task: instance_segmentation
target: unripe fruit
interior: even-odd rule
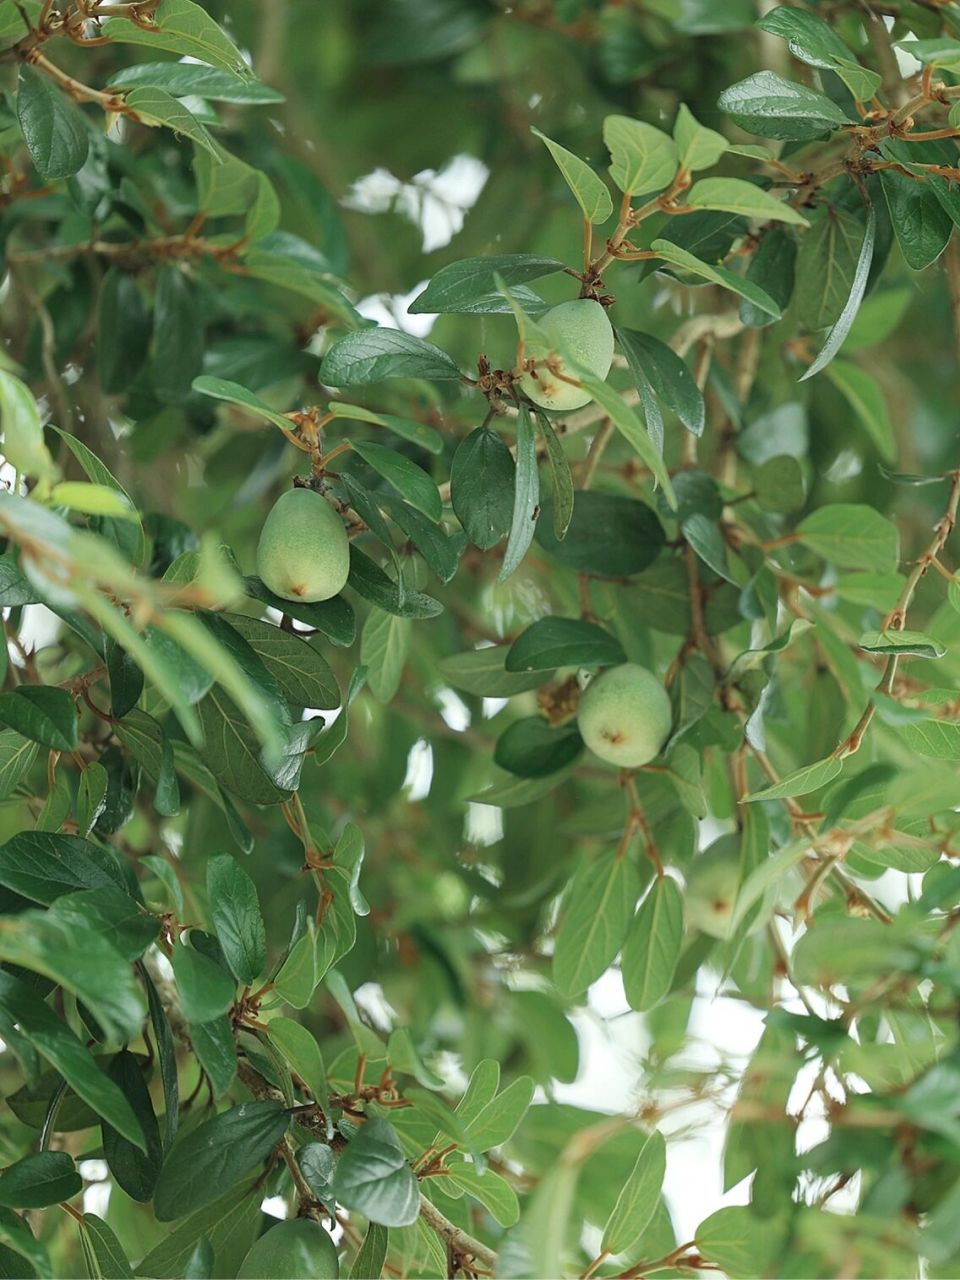
[[[270,1229],[256,1241],[246,1255],[237,1273],[238,1280],[273,1280],[279,1276],[287,1280],[339,1280],[339,1261],[336,1247],[330,1237],[320,1224],[310,1219],[299,1218],[281,1222]]]
[[[730,937],[734,910],[740,882],[740,856],[739,839],[735,834],[720,838],[694,860],[687,878],[687,888],[684,900],[685,917],[688,923],[707,935],[724,940]]]
[[[349,543],[343,523],[329,503],[314,490],[299,487],[288,490],[275,502],[262,527],[256,554],[257,572],[268,589],[285,600],[308,602],[324,601],[338,594],[346,583],[349,572]]]
[[[672,717],[670,700],[663,686],[652,673],[638,664],[626,663],[609,669],[594,677],[581,695],[578,713],[578,727],[586,745],[601,759],[624,768],[638,767],[649,762],[660,752],[670,732]]]
[[[518,384],[522,392],[537,405],[549,410],[568,411],[582,407],[592,400],[590,392],[578,385],[561,379],[544,361],[550,359],[564,376],[576,378],[576,370],[567,371],[563,359],[552,344],[556,343],[589,372],[600,379],[605,379],[611,367],[614,345],[613,330],[604,308],[593,299],[578,299],[558,305],[547,312],[538,323],[548,339],[545,343],[536,338],[526,341],[523,360],[533,359],[538,363],[535,372],[524,373]]]

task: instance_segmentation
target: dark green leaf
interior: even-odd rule
[[[705,410],[703,396],[685,362],[667,345],[651,335],[632,330],[617,329],[617,337],[635,379],[644,379],[667,408],[674,412],[688,429],[698,435],[703,432]]]
[[[110,1067],[110,1077],[124,1093],[140,1124],[146,1139],[146,1152],[132,1144],[105,1121],[101,1124],[104,1154],[111,1172],[120,1187],[134,1200],[145,1204],[152,1199],[164,1154],[159,1128],[143,1072],[135,1055],[125,1049],[115,1057]]]
[[[496,432],[486,427],[476,429],[460,443],[452,461],[450,475],[452,506],[469,539],[481,550],[490,549],[510,531],[513,512],[516,468],[511,453]]]
[[[557,259],[528,254],[512,254],[468,259],[449,264],[436,273],[430,283],[408,307],[409,314],[458,312],[472,314],[509,310],[508,305],[500,294],[494,277],[499,274],[507,285],[515,286],[563,270],[565,265]]]
[[[82,1188],[82,1180],[76,1170],[72,1157],[64,1152],[43,1151],[26,1156],[8,1167],[0,1175],[0,1205],[16,1209],[40,1208],[73,1198]]]
[[[183,1011],[188,1021],[199,1023],[209,1022],[226,1012],[232,1006],[235,995],[235,984],[221,966],[188,944],[182,942],[172,949],[171,961]]]
[[[615,665],[626,661],[626,655],[619,641],[598,625],[578,619],[550,615],[532,624],[521,634],[510,648],[504,665],[507,672],[548,671],[563,666],[577,666],[590,667]]]
[[[429,380],[460,379],[460,369],[447,354],[432,344],[399,330],[383,328],[368,328],[349,334],[334,343],[326,353],[319,373],[324,384],[337,387],[360,385],[395,378],[421,378]]]
[[[0,722],[23,736],[55,751],[72,752],[77,746],[77,717],[75,700],[66,690],[40,685],[22,685],[11,692],[0,694]]]
[[[583,751],[583,742],[574,724],[554,729],[539,715],[513,722],[498,739],[494,753],[494,761],[498,766],[522,777],[535,778],[555,773],[570,763]]]
[[[177,266],[163,266],[159,272],[155,295],[153,325],[153,349],[151,371],[154,388],[160,400],[175,404],[181,403],[189,398],[193,380],[201,370],[203,354],[203,335],[195,291],[185,274]]]
[[[535,534],[539,507],[539,478],[534,431],[528,410],[522,404],[517,415],[516,471],[513,512],[507,545],[497,581],[502,582],[511,576],[523,559]]]
[[[277,1102],[259,1101],[235,1106],[204,1122],[180,1140],[169,1153],[160,1175],[154,1202],[156,1217],[161,1221],[169,1221],[197,1211],[214,1200],[265,1160],[282,1137],[290,1119]]]
[[[37,171],[45,181],[53,181],[74,175],[83,165],[88,153],[90,136],[85,118],[77,106],[52,79],[28,64],[22,64],[20,68],[17,98],[17,112],[26,145]]]
[[[787,80],[771,71],[761,71],[726,89],[720,96],[717,105],[745,130],[763,137],[791,140],[804,140],[832,132],[842,125],[855,123],[832,100],[802,84]]]
[[[211,920],[228,965],[239,983],[248,986],[252,985],[266,965],[266,933],[260,910],[256,888],[249,876],[230,855],[220,855],[207,862],[207,889]]]
[[[381,1118],[371,1118],[359,1129],[340,1158],[333,1182],[333,1191],[337,1200],[347,1208],[363,1214],[370,1222],[389,1227],[401,1227],[411,1225],[418,1217],[420,1198],[418,1184],[391,1125]]]

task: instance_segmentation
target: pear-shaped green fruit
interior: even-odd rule
[[[687,887],[684,899],[684,910],[687,923],[709,936],[724,940],[729,938],[740,881],[740,849],[738,835],[728,835],[720,838],[695,858],[687,877]]]
[[[599,758],[623,768],[639,767],[653,759],[660,751],[670,731],[673,714],[669,698],[660,681],[647,669],[635,663],[626,663],[607,670],[593,678],[581,695],[578,713],[578,726],[584,742]]]
[[[567,370],[561,351],[565,353],[599,379],[605,379],[611,367],[614,345],[613,330],[604,308],[593,299],[578,299],[558,305],[547,312],[538,323],[547,341],[534,338],[526,341],[523,360],[536,360],[536,370],[522,374],[518,384],[523,393],[536,404],[548,410],[569,411],[585,406],[593,397],[583,387],[557,376],[577,378],[576,370]],[[556,372],[543,362],[555,363]]]
[[[320,1224],[310,1219],[299,1218],[281,1222],[264,1233],[253,1245],[246,1255],[237,1273],[238,1280],[274,1280],[281,1277],[285,1280],[339,1280],[339,1261],[336,1247],[330,1237]]]
[[[324,601],[338,594],[346,583],[349,572],[349,542],[341,519],[328,502],[318,493],[308,488],[292,488],[280,496],[269,513],[262,528],[256,554],[257,572],[268,589],[285,600],[307,602]]]

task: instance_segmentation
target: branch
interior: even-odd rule
[[[449,1221],[425,1196],[421,1195],[419,1216],[436,1232],[439,1237],[459,1255],[471,1258],[482,1263],[492,1270],[497,1262],[497,1253]]]

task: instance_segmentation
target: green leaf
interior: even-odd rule
[[[806,518],[797,528],[797,538],[812,550],[839,568],[869,569],[878,572],[889,572],[895,568],[898,560],[898,537],[896,527],[872,507],[858,504],[834,504],[819,509]]]
[[[38,173],[46,182],[73,176],[84,164],[88,155],[90,134],[83,114],[74,102],[48,77],[27,63],[20,65],[17,98],[17,113],[25,143]]]
[[[113,267],[106,272],[100,286],[97,338],[97,369],[102,389],[109,394],[116,394],[126,390],[136,377],[146,360],[150,336],[150,319],[138,281],[134,275]]]
[[[531,674],[509,672],[505,671],[505,659],[509,650],[507,646],[490,646],[445,657],[437,664],[441,675],[455,688],[484,697],[509,697],[536,687],[545,682],[551,673],[538,671]]]
[[[907,265],[918,272],[938,259],[945,249],[953,228],[953,222],[934,192],[929,186],[899,171],[891,169],[880,172],[881,184],[899,246]]]
[[[267,1033],[294,1072],[302,1081],[308,1092],[319,1105],[326,1110],[328,1094],[327,1080],[322,1053],[316,1038],[308,1029],[291,1019],[283,1017],[273,1017],[267,1025]]]
[[[584,386],[611,418],[615,426],[633,448],[661,485],[671,507],[676,506],[673,487],[668,470],[645,425],[612,387],[578,368],[577,373]]]
[[[605,1225],[601,1245],[601,1249],[618,1254],[628,1252],[640,1238],[654,1215],[662,1187],[666,1169],[666,1149],[663,1135],[655,1130],[644,1143],[629,1177],[621,1189],[616,1203]]]
[[[263,1197],[260,1187],[245,1181],[225,1195],[186,1217],[143,1258],[138,1267],[138,1273],[160,1278],[181,1278],[198,1242],[205,1237],[214,1249],[218,1270],[236,1272],[260,1228],[259,1204]]]
[[[66,690],[40,685],[22,685],[11,692],[0,694],[0,722],[23,736],[55,751],[68,752],[75,750],[77,745],[77,716],[75,700]]]
[[[562,994],[572,997],[581,995],[609,966],[623,943],[640,890],[640,878],[633,861],[614,850],[608,850],[595,859],[584,859],[569,887],[555,943],[553,966],[554,979]]]
[[[669,876],[661,876],[656,879],[629,927],[622,954],[621,967],[625,992],[630,1007],[644,1013],[659,1003],[670,991],[683,944],[683,896],[676,882]]]
[[[122,720],[116,721],[115,730],[118,738],[156,784],[155,807],[162,816],[175,816],[180,810],[179,788],[174,771],[172,746],[159,723],[142,711],[134,708]]]
[[[856,123],[838,106],[823,94],[769,71],[760,71],[724,90],[718,100],[718,106],[745,130],[763,137],[790,140],[805,140],[833,132],[842,125]]]
[[[95,1262],[96,1270],[94,1274],[106,1280],[133,1280],[133,1273],[122,1247],[112,1229],[101,1218],[88,1213],[83,1216],[81,1227],[81,1234]]]
[[[697,208],[731,212],[746,218],[768,221],[778,221],[807,226],[808,220],[790,206],[756,185],[739,179],[723,178],[706,178],[695,182],[687,194],[686,205]]]
[[[579,157],[551,139],[532,125],[531,130],[546,146],[583,213],[586,220],[594,224],[601,224],[609,218],[613,211],[613,202],[606,185],[590,166]],[[514,283],[501,269],[501,273],[508,284]]]
[[[570,465],[563,448],[562,443],[553,426],[545,414],[537,414],[537,421],[544,443],[552,480],[552,499],[551,506],[554,536],[557,540],[561,540],[566,536],[573,514],[575,496]]]
[[[208,1078],[215,1099],[221,1099],[231,1087],[237,1072],[238,1058],[233,1027],[228,1016],[224,1015],[205,1023],[190,1023],[187,1028],[191,1045],[200,1065]]]
[[[153,339],[154,349],[150,367],[154,387],[161,400],[175,404],[185,401],[189,396],[192,383],[202,364],[203,352],[203,332],[199,322],[196,294],[193,287],[179,267],[170,265],[161,268],[158,276],[154,304]]]
[[[47,1251],[44,1245],[34,1237],[25,1219],[11,1210],[0,1207],[0,1245],[26,1261],[30,1269],[31,1276],[39,1276],[43,1280],[53,1280],[54,1274]],[[17,1273],[9,1270],[8,1275],[16,1277]],[[9,1258],[3,1259],[9,1266]]]
[[[751,283],[759,287],[775,301],[781,310],[785,310],[793,296],[796,276],[797,245],[794,236],[777,228],[767,228],[750,262],[745,276]],[[762,328],[772,324],[772,318],[756,308],[746,300],[742,300],[740,306],[740,318],[745,325],[752,328]],[[810,233],[802,238],[805,243]]]
[[[337,387],[362,385],[394,378],[420,378],[430,380],[458,380],[462,374],[451,357],[434,345],[399,330],[386,328],[367,328],[347,335],[333,344],[325,354],[319,376],[326,385]]]
[[[781,5],[765,14],[756,24],[759,29],[778,36],[787,41],[790,53],[799,60],[818,68],[832,69],[837,60],[849,60],[854,56],[849,48],[824,19],[813,13]]]
[[[217,145],[199,119],[181,101],[160,88],[145,85],[135,87],[126,92],[124,100],[126,106],[142,124],[152,127],[166,127],[187,138],[213,155],[218,155]]]
[[[223,30],[201,6],[189,0],[162,0],[147,23],[122,17],[109,17],[100,31],[108,41],[146,46],[192,57],[246,80],[251,78],[251,74],[239,51]]]
[[[592,490],[576,490],[572,517],[564,540],[559,542],[553,529],[553,521],[546,518],[553,510],[551,501],[544,503],[544,515],[537,527],[536,540],[554,559],[576,571],[602,577],[624,577],[642,572],[659,556],[665,541],[665,533],[656,515],[645,503],[619,494],[604,493]]]
[[[790,774],[777,783],[745,796],[746,801],[756,801],[805,795],[818,790],[834,779],[842,771],[843,763],[838,757],[830,756],[813,764],[802,768]]]
[[[213,858],[207,863],[206,882],[211,922],[230,970],[239,983],[250,987],[266,967],[267,951],[266,933],[255,885],[247,873],[232,856],[225,854]]]
[[[363,627],[361,642],[361,661],[367,668],[367,682],[375,697],[383,703],[389,703],[397,692],[409,651],[411,622],[407,619],[375,609],[369,615]]]
[[[0,424],[3,434],[3,453],[7,462],[25,475],[49,482],[55,477],[57,470],[43,439],[43,429],[36,401],[29,389],[23,382],[4,369],[0,369]]]
[[[702,1256],[718,1266],[733,1280],[746,1280],[750,1277],[767,1272],[772,1266],[787,1233],[787,1224],[783,1217],[762,1218],[744,1206],[731,1206],[719,1210],[701,1223],[696,1232],[695,1243]]]
[[[194,378],[191,384],[192,390],[216,399],[239,405],[264,418],[287,432],[291,429],[290,420],[274,410],[256,395],[237,383],[223,378],[202,375]]]
[[[454,511],[470,541],[481,550],[488,550],[509,533],[513,514],[516,468],[510,451],[496,432],[487,427],[480,427],[471,432],[459,445],[452,461],[450,473],[451,499]]]
[[[833,325],[842,313],[851,292],[864,239],[865,225],[860,217],[843,209],[827,206],[813,214],[809,231],[802,237],[797,258],[796,273],[797,282],[796,295],[799,317],[806,327],[816,330]]]
[[[704,127],[698,122],[685,104],[681,104],[674,125],[673,136],[678,152],[680,167],[688,171],[695,171],[713,166],[729,148],[729,141],[714,130]]]
[[[704,279],[711,283],[732,291],[750,302],[761,311],[775,319],[780,317],[780,309],[774,300],[760,288],[747,279],[721,267],[704,262],[679,246],[664,239],[655,239],[650,247],[659,257],[669,263]]]
[[[677,146],[669,135],[650,125],[624,116],[612,115],[605,118],[603,124],[603,138],[611,156],[610,172],[618,188],[626,195],[637,196],[660,190],[670,185],[678,169]]]
[[[841,392],[854,410],[882,457],[888,462],[894,461],[896,454],[896,439],[885,396],[880,386],[870,373],[849,361],[836,359],[829,366],[828,377]]]
[[[158,1221],[170,1221],[197,1210],[208,1204],[264,1161],[281,1139],[289,1124],[289,1117],[279,1104],[273,1101],[256,1101],[235,1106],[207,1120],[181,1138],[168,1154],[157,1184],[154,1209]]]
[[[115,1057],[110,1067],[110,1078],[117,1083],[130,1103],[142,1127],[146,1140],[146,1152],[131,1144],[105,1121],[101,1125],[104,1154],[113,1177],[126,1194],[140,1203],[147,1203],[152,1199],[164,1154],[159,1128],[143,1072],[135,1055],[125,1049]]]
[[[306,626],[318,630],[336,645],[343,647],[351,645],[356,637],[356,619],[352,606],[341,595],[325,602],[309,604],[288,601],[276,596],[266,588],[259,578],[250,576],[243,578],[243,586],[247,595],[282,614],[292,617]],[[275,670],[273,676],[282,686],[283,680]],[[262,659],[267,666],[267,657],[261,652]]]
[[[204,764],[223,787],[248,803],[263,805],[279,804],[287,798],[288,792],[273,782],[261,765],[259,749],[252,730],[234,702],[215,687],[198,706],[205,741]]]
[[[626,661],[626,655],[618,640],[598,625],[578,619],[551,615],[540,619],[525,629],[509,649],[504,665],[507,672],[548,671],[565,666],[597,667],[615,665]]]
[[[232,1007],[235,995],[235,983],[219,964],[185,942],[181,942],[172,949],[170,958],[184,1016],[191,1022],[204,1023],[212,1021]]]
[[[872,631],[861,634],[858,644],[860,648],[872,653],[932,659],[943,657],[947,651],[946,647],[934,638],[918,631],[906,630],[883,632]]]
[[[71,1199],[81,1191],[83,1184],[71,1156],[64,1152],[42,1151],[26,1156],[7,1167],[0,1175],[0,1205],[16,1209],[36,1209]]]
[[[533,778],[554,773],[564,768],[583,751],[583,742],[575,726],[570,725],[554,728],[540,716],[532,716],[512,723],[499,737],[494,753],[494,761],[500,767],[520,776]]]
[[[444,449],[444,437],[435,429],[423,423],[389,414],[379,414],[365,408],[331,400],[326,408],[334,417],[368,422],[382,426],[396,435],[435,455],[441,454]]]
[[[960,760],[960,723],[930,719],[915,723],[905,723],[897,726],[897,732],[911,750],[923,756],[946,760]]]
[[[513,512],[507,544],[497,582],[503,582],[512,575],[523,559],[532,541],[536,530],[540,493],[534,430],[529,413],[525,406],[520,405],[516,422],[517,433],[516,452],[516,473]]]
[[[49,914],[62,921],[73,924],[98,935],[129,962],[139,959],[159,935],[160,923],[158,919],[145,913],[140,904],[127,894],[114,887],[101,887],[60,895],[52,906]]]
[[[704,397],[685,362],[668,346],[652,335],[633,330],[617,329],[617,337],[635,381],[645,380],[663,404],[678,416],[685,427],[697,435],[702,434],[705,418]]]
[[[0,959],[44,975],[83,1000],[109,1038],[131,1038],[137,1034],[145,1012],[141,994],[121,954],[99,934],[73,919],[62,919],[53,911],[45,913],[26,911],[16,916],[0,918]]]
[[[508,1228],[516,1224],[520,1215],[519,1201],[512,1187],[496,1173],[488,1169],[481,1173],[475,1164],[457,1161],[449,1164],[449,1181],[483,1205],[500,1226]]]
[[[290,950],[273,980],[275,990],[284,1002],[298,1009],[306,1007],[323,975],[318,959],[316,929],[311,920],[305,934],[299,938]]]
[[[408,314],[438,314],[449,313],[482,314],[507,310],[507,305],[498,290],[495,278],[499,274],[508,285],[516,287],[532,280],[564,270],[564,264],[558,259],[530,254],[509,254],[467,259],[449,264],[436,273],[428,285],[407,307]]]
[[[329,664],[311,640],[263,621],[243,615],[225,613],[220,616],[247,642],[292,705],[331,710],[340,705],[341,697],[335,676]]]
[[[142,1145],[144,1138],[138,1121],[122,1092],[101,1070],[85,1045],[53,1011],[23,983],[11,974],[0,971],[0,1009],[18,1024],[22,1034],[65,1080],[78,1096],[132,1142]]]
[[[467,1138],[476,1150],[484,1151],[503,1146],[510,1141],[530,1107],[534,1092],[534,1082],[531,1077],[523,1075],[513,1080],[506,1088],[492,1096],[488,1096],[481,1102],[482,1095],[479,1089],[475,1098],[471,1098],[469,1089],[456,1113],[464,1125]],[[482,1076],[478,1083],[485,1081]]]
[[[442,512],[441,499],[435,483],[423,469],[402,454],[391,448],[368,441],[352,440],[351,444],[354,451],[416,509],[435,522],[440,520]]]
[[[200,97],[208,100],[244,104],[263,104],[284,102],[284,95],[277,90],[254,80],[250,77],[242,78],[234,73],[199,64],[174,61],[132,64],[111,72],[108,83],[112,87],[121,87],[146,85],[163,89],[175,97]]]
[[[853,324],[866,290],[873,257],[876,229],[876,215],[872,206],[868,213],[866,229],[849,294],[843,309],[829,333],[818,356],[798,381],[805,381],[819,372],[832,360],[842,346]]]
[[[349,1274],[349,1280],[367,1280],[368,1277],[381,1275],[388,1250],[388,1232],[386,1228],[376,1223],[369,1223],[362,1245],[356,1255]]]
[[[129,893],[129,886],[116,856],[112,850],[74,836],[25,830],[13,837],[0,847],[0,883],[35,902],[50,904],[61,895],[78,890],[112,887]]]
[[[361,1213],[371,1222],[388,1227],[403,1227],[415,1222],[419,1212],[420,1194],[416,1179],[391,1125],[382,1118],[370,1118],[357,1132],[340,1158],[333,1181],[333,1191],[336,1199],[348,1209]]]

